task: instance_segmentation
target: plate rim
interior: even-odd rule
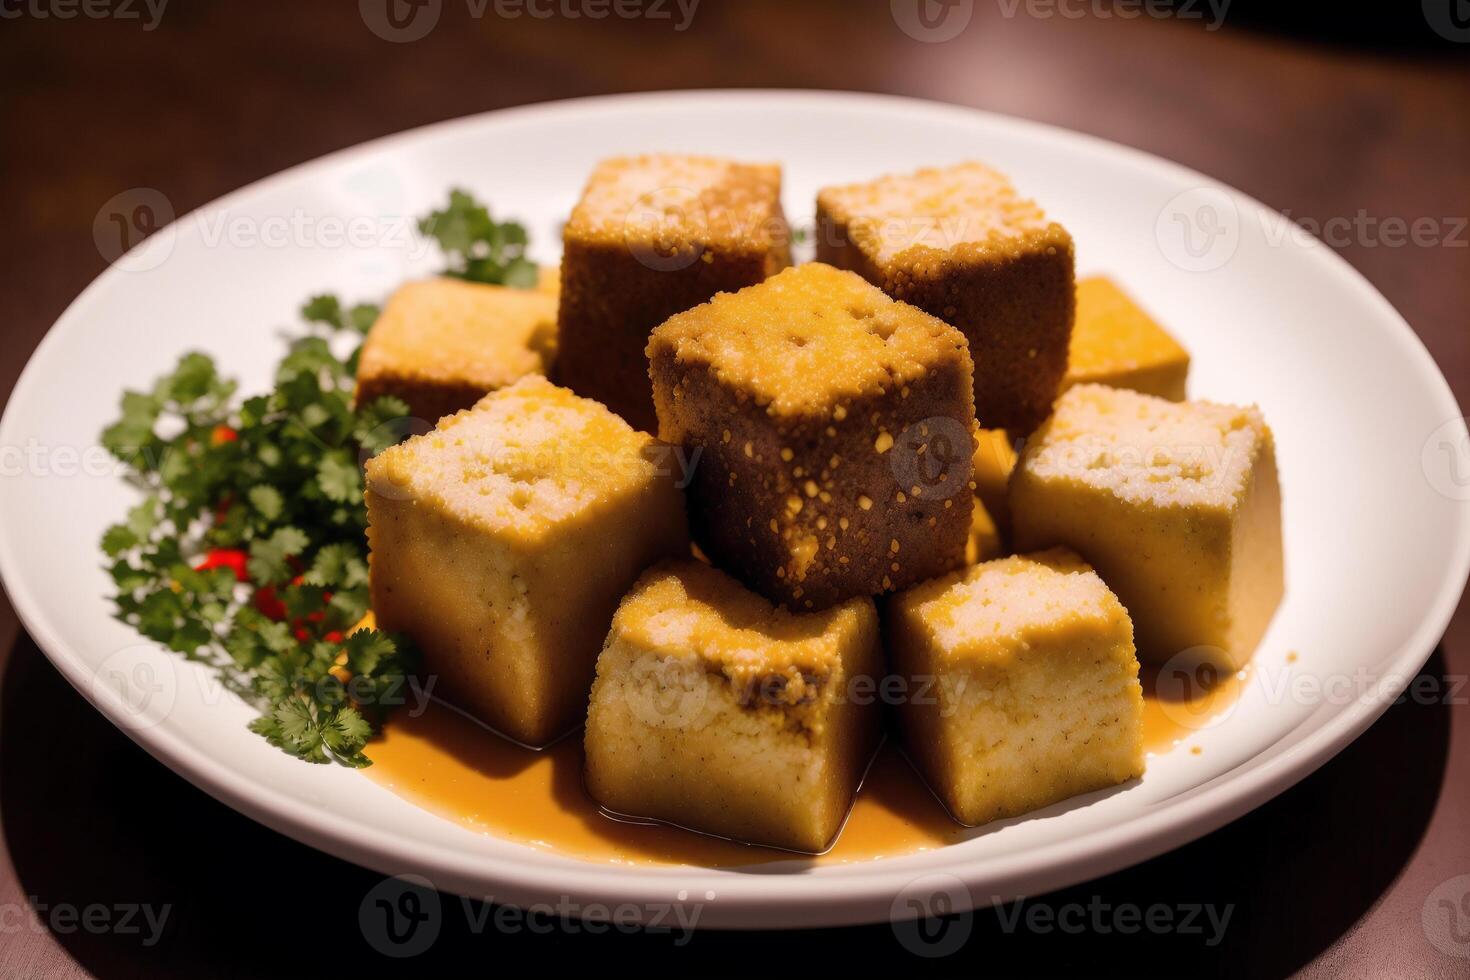
[[[815,928],[893,920],[893,898],[917,880],[943,876],[963,884],[972,909],[1020,897],[1029,897],[1094,878],[1163,854],[1223,826],[1287,789],[1330,760],[1376,721],[1433,653],[1456,610],[1470,575],[1470,507],[1464,507],[1455,525],[1454,560],[1408,641],[1380,661],[1383,675],[1403,679],[1403,684],[1375,685],[1370,696],[1358,699],[1282,750],[1260,752],[1188,794],[1125,822],[996,859],[956,865],[944,876],[865,864],[861,889],[842,879],[781,875],[779,890],[771,888],[772,877],[701,868],[627,869],[589,863],[564,867],[505,862],[496,868],[497,900],[526,906],[573,895],[644,906],[683,903],[680,893],[699,892],[710,882],[718,897],[704,906],[701,928]],[[465,872],[453,846],[395,838],[352,815],[337,814],[324,830],[319,808],[262,783],[241,784],[233,769],[193,750],[188,740],[159,726],[141,729],[125,723],[122,704],[99,703],[82,660],[61,642],[42,603],[27,585],[10,522],[0,515],[0,578],[22,625],[41,651],[80,694],[149,754],[213,797],[265,826],[334,856],[385,874],[428,874],[439,890],[483,898],[485,875]],[[1235,187],[1143,150],[1059,126],[953,103],[872,93],[786,89],[717,89],[592,96],[509,107],[427,124],[336,150],[251,182],[179,217],[160,234],[204,214],[341,162],[493,121],[634,106],[791,104],[926,113],[999,125],[1066,142],[1085,142],[1144,167],[1219,189],[1271,218],[1279,214]],[[1469,438],[1462,409],[1422,340],[1383,295],[1341,255],[1314,238],[1305,250],[1394,326],[1391,339],[1408,353],[1427,397]],[[124,273],[114,264],[103,270],[61,313],[27,361],[0,418],[0,445],[11,444],[18,406],[27,400],[60,333],[79,318],[111,279]],[[985,869],[985,894],[976,894],[977,867]]]

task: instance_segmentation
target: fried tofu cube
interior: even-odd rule
[[[1132,614],[1140,658],[1160,665],[1178,656],[1233,671],[1250,659],[1284,594],[1280,491],[1272,433],[1258,409],[1201,402],[1176,403],[1123,389],[1084,384],[1069,390],[1059,401],[1055,415],[1028,443],[1010,487],[1014,542],[1019,551],[1061,545],[1075,549],[1092,564]]]
[[[1130,620],[1122,604],[1075,554],[1060,550],[987,562],[926,583],[890,599],[885,620],[886,645],[905,696],[899,711],[907,751],[956,820],[971,826],[1018,815],[1140,776],[1144,769],[1142,694]]]
[[[976,450],[973,458],[972,481],[976,490],[970,537],[966,552],[966,564],[975,564],[1009,555],[1010,521],[1008,498],[1008,484],[1017,460],[1017,452],[1005,430],[977,429],[975,435]]]
[[[952,323],[966,333],[975,363],[974,390],[977,417],[983,427],[1008,429],[1015,435],[1027,435],[1048,416],[1066,371],[1075,304],[1074,247],[1068,231],[1048,218],[1035,202],[1020,196],[1005,176],[977,162],[884,177],[871,182],[823,189],[818,196],[817,260],[858,272],[890,295]]]
[[[870,598],[856,599],[819,613],[794,614],[773,605],[714,568],[686,559],[650,569],[620,606],[598,663],[585,734],[587,788],[600,804],[614,813],[662,821],[718,836],[814,854],[830,846],[841,827],[879,741],[880,706],[875,693],[883,671],[876,611]]]
[[[997,537],[999,544],[1003,546],[1010,536],[1010,519],[1008,499],[1008,486],[1018,458],[1017,450],[1004,430],[978,429],[976,433],[976,449],[973,459],[973,479],[976,496],[976,523],[987,525]],[[981,534],[989,533],[982,528]],[[998,553],[988,557],[999,557]]]
[[[800,611],[903,588],[963,564],[972,511],[973,412],[970,357],[963,334],[936,318],[893,300],[854,274],[811,262],[672,318],[656,329],[648,346],[661,438],[699,456],[688,495],[695,538],[714,562],[766,597]]]
[[[413,416],[431,423],[473,405],[486,395],[529,375],[545,375],[556,354],[556,298],[545,293],[442,278],[408,283],[395,292],[372,327],[363,348],[358,373],[357,401],[364,406],[386,395],[406,402]]]
[[[1185,400],[1190,357],[1187,351],[1164,329],[1113,282],[1102,276],[1078,281],[1076,321],[1072,335],[1069,366],[1063,389],[1088,382],[1126,388],[1174,401]]]
[[[561,353],[555,378],[581,395],[599,400],[641,430],[653,431],[655,423],[645,351],[650,331],[671,316],[705,302],[720,291],[732,291],[757,283],[790,264],[790,236],[780,201],[781,173],[777,165],[751,164],[716,158],[665,154],[609,159],[598,165],[564,230],[560,324]]]
[[[965,564],[970,565],[1003,557],[1006,553],[1006,543],[997,523],[977,495],[975,502],[969,541],[966,550]]]
[[[425,672],[438,678],[437,694],[463,707],[506,736],[531,746],[545,745],[582,722],[598,653],[618,602],[645,569],[664,557],[689,554],[684,506],[663,447],[602,407],[534,376],[490,395],[470,410],[448,417],[433,431],[388,450],[368,462],[367,479],[372,602],[380,628],[408,635],[423,654]]]

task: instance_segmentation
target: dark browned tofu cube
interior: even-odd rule
[[[823,608],[856,596],[873,596],[932,578],[963,563],[971,523],[973,436],[972,364],[964,337],[957,329],[919,310],[893,300],[855,274],[816,263],[792,268],[764,282],[673,317],[655,330],[648,348],[661,439],[684,447],[694,466],[688,496],[695,537],[714,563],[768,598],[796,610]]]
[[[893,297],[916,306],[960,328],[968,338],[975,363],[976,416],[985,428],[1003,428],[1015,435],[1027,434],[1048,417],[1066,371],[1075,308],[1074,251],[1071,237],[1062,226],[1048,220],[1036,202],[1020,197],[1005,176],[976,162],[821,190],[818,199],[818,259],[857,272]]]
[[[781,168],[705,157],[650,155],[606,160],[597,167],[565,228],[559,325],[560,349],[555,379],[579,394],[600,401],[638,428],[651,431],[655,425],[645,350],[651,330],[669,317],[709,300],[716,292],[736,290],[761,281],[790,264],[789,233],[780,202]]]

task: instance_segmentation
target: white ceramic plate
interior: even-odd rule
[[[52,329],[19,382],[0,427],[0,571],[25,627],[75,686],[157,758],[231,806],[310,845],[389,873],[418,873],[445,890],[517,903],[698,903],[701,925],[779,927],[845,924],[913,914],[909,898],[947,891],[956,908],[1038,893],[1112,871],[1187,842],[1246,812],[1311,772],[1366,728],[1414,675],[1444,631],[1470,569],[1470,494],[1462,469],[1470,458],[1463,416],[1430,356],[1386,300],[1329,249],[1291,233],[1281,216],[1197,173],[1101,140],[960,108],[869,96],[771,92],[653,95],[558,103],[444,123],[348,150],[260,182],[183,219],[126,256],[88,288]],[[1193,351],[1192,396],[1260,404],[1277,434],[1285,489],[1289,595],[1256,658],[1256,678],[1230,715],[1190,740],[1203,750],[1155,757],[1141,783],[988,829],[940,851],[846,866],[761,865],[759,873],[598,866],[479,835],[413,807],[356,772],[296,763],[245,730],[250,711],[189,666],[146,644],[111,617],[97,539],[132,499],[95,447],[124,387],[149,383],[187,349],[206,349],[250,391],[264,387],[301,300],[325,289],[353,298],[380,297],[406,277],[427,271],[433,256],[411,242],[406,221],[440,202],[449,186],[463,186],[531,226],[540,261],[556,259],[558,227],[598,157],[659,148],[784,162],[787,214],[808,223],[820,185],[974,157],[1006,170],[1076,236],[1079,272],[1112,274]],[[104,248],[111,214],[157,198],[131,191],[98,217]]]

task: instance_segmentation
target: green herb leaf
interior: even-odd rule
[[[248,567],[250,575],[254,581],[268,585],[279,584],[289,581],[295,574],[289,560],[302,554],[310,542],[309,535],[297,528],[288,526],[275,530],[269,538],[252,542]]]
[[[437,240],[449,262],[444,274],[476,282],[525,288],[535,287],[540,273],[525,255],[529,237],[524,226],[514,222],[496,223],[487,207],[464,190],[455,189],[450,192],[448,204],[419,221],[419,231]]]

